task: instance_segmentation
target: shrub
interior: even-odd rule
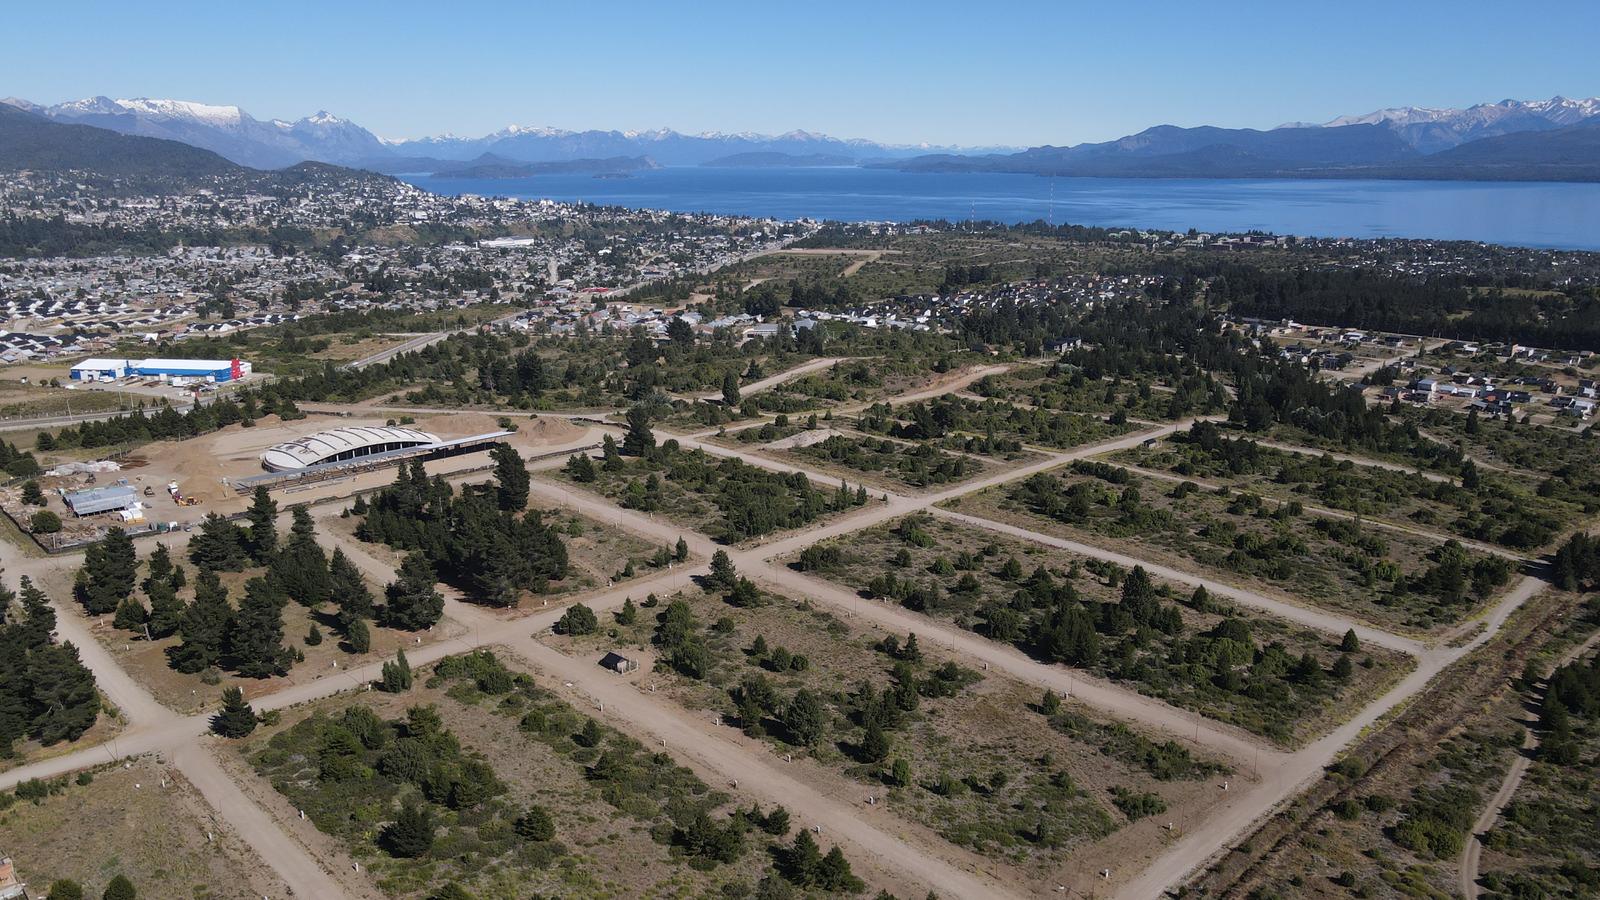
[[[596,633],[598,627],[598,621],[594,612],[586,606],[580,603],[573,605],[566,610],[556,626],[557,633],[572,635],[584,635]]]

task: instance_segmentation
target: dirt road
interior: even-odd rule
[[[896,631],[914,630],[953,649],[975,662],[1227,754],[1258,775],[1230,783],[1203,828],[1177,838],[1151,866],[1125,883],[1118,896],[1153,897],[1180,880],[1319,774],[1365,728],[1404,703],[1448,665],[1492,636],[1512,611],[1544,585],[1534,577],[1525,578],[1488,610],[1475,637],[1456,648],[1426,645],[1367,626],[1354,625],[1361,639],[1417,656],[1417,668],[1350,721],[1294,754],[1262,747],[1260,740],[1111,684],[1029,659],[1020,652],[891,605],[865,601],[840,587],[808,578],[774,562],[806,546],[920,510],[1126,565],[1141,564],[1154,575],[1192,584],[1336,636],[1353,625],[1338,616],[1115,553],[936,508],[935,504],[1084,458],[1122,449],[1189,427],[1184,420],[1059,453],[934,493],[915,496],[876,492],[882,498],[815,528],[727,548],[740,570],[784,592],[807,596]],[[953,848],[935,853],[907,842],[894,823],[843,799],[823,796],[795,777],[763,746],[747,745],[729,731],[650,698],[626,681],[608,677],[588,660],[566,657],[532,637],[555,622],[563,605],[521,617],[450,602],[450,616],[469,628],[459,637],[417,647],[408,657],[418,666],[481,646],[505,644],[545,672],[573,683],[610,714],[665,741],[704,768],[750,785],[790,807],[805,822],[823,826],[821,841],[837,838],[877,864],[956,897],[1003,895],[1003,886],[977,863],[965,867],[949,862],[964,857]],[[347,897],[348,893],[264,809],[242,793],[205,747],[208,716],[180,716],[161,706],[99,646],[75,605],[59,604],[61,635],[79,645],[84,660],[130,724],[114,741],[0,774],[0,788],[30,777],[52,777],[130,754],[168,752],[224,818],[248,838],[301,896]],[[620,508],[592,493],[535,478],[531,490],[544,503],[556,503],[667,544],[683,536],[696,558],[691,563],[581,596],[582,602],[599,612],[620,607],[625,598],[684,588],[718,547],[709,538],[660,519]],[[279,709],[362,688],[380,675],[380,661],[274,691],[253,701],[259,711]],[[776,471],[804,473],[826,484],[834,479],[748,451],[699,443],[693,437],[664,434],[686,445]],[[394,567],[351,540],[324,531],[324,543],[340,546],[377,583],[391,580]],[[1005,366],[981,366],[894,399],[902,404],[956,391]],[[14,561],[9,575],[55,572],[78,563],[70,558]],[[1411,470],[1356,458],[1357,463]],[[560,464],[546,459],[534,469]]]
[[[1256,441],[1261,446],[1308,456],[1327,456],[1335,460],[1351,462],[1355,465],[1404,473],[1440,483],[1455,483],[1456,479],[1442,474],[1404,465],[1336,451],[1327,451],[1270,441]]]
[[[239,833],[298,896],[340,898],[350,896],[296,843],[289,840],[258,805],[241,796],[234,783],[209,754],[208,715],[183,717],[163,706],[114,661],[91,632],[77,604],[55,600],[57,635],[77,646],[81,660],[95,675],[98,688],[129,722],[129,729],[106,743],[0,774],[0,788],[8,788],[30,778],[53,778],[93,765],[153,752],[166,753],[222,819]],[[39,581],[52,572],[74,569],[81,560],[76,556],[16,560],[7,574],[24,575]],[[168,539],[181,549],[187,535]]]
[[[1462,896],[1469,900],[1476,900],[1480,894],[1478,879],[1482,849],[1481,837],[1489,831],[1514,796],[1527,772],[1540,743],[1538,734],[1534,727],[1538,717],[1530,712],[1525,718],[1525,737],[1520,749],[1493,797],[1474,823],[1458,861],[1459,883]],[[1590,652],[1600,641],[1600,631],[1589,637],[1586,641],[1563,654],[1551,667],[1551,672]]]
[[[849,855],[892,870],[926,890],[936,890],[960,897],[1015,897],[996,880],[982,872],[956,867],[940,857],[916,848],[890,832],[894,825],[886,813],[876,814],[840,798],[826,797],[786,771],[794,763],[786,763],[765,745],[746,740],[707,717],[702,721],[673,704],[652,700],[630,683],[600,669],[594,660],[568,657],[532,638],[524,627],[501,642],[543,672],[558,679],[592,701],[578,705],[601,717],[624,723],[618,727],[638,738],[654,738],[676,755],[690,758],[722,779],[787,807],[800,827],[820,826],[819,844],[842,840],[854,849]],[[479,608],[454,605],[449,613],[462,621],[491,627],[494,621]]]
[[[778,385],[816,371],[826,369],[853,358],[849,357],[831,357],[816,359],[803,364],[763,378],[740,387],[740,397],[746,397],[768,390]],[[697,395],[695,399],[704,400],[720,400],[722,396],[721,390]]]
[[[294,896],[312,898],[354,898],[338,882],[331,878],[302,845],[287,835],[266,811],[242,795],[232,778],[225,772],[212,755],[213,749],[205,742],[190,742],[178,748],[172,755],[172,762],[199,791],[209,805],[221,815],[238,834],[288,885]]]
[[[1483,629],[1470,641],[1456,648],[1435,648],[1419,657],[1417,669],[1346,723],[1307,747],[1295,753],[1241,803],[1223,810],[1206,822],[1206,827],[1179,840],[1143,872],[1116,892],[1116,897],[1146,900],[1163,896],[1168,888],[1183,881],[1194,871],[1246,833],[1262,819],[1317,778],[1368,727],[1405,704],[1453,662],[1485,643],[1501,628],[1509,615],[1548,584],[1534,576],[1526,576],[1497,602],[1482,619]]]

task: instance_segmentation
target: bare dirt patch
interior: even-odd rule
[[[226,827],[181,774],[149,757],[141,757],[126,764],[94,771],[91,785],[67,784],[58,795],[47,797],[37,803],[19,802],[0,814],[5,853],[13,858],[20,875],[37,897],[43,897],[53,879],[73,879],[84,886],[86,896],[97,896],[117,873],[132,879],[141,897],[162,898],[192,897],[198,900],[252,900],[264,896],[284,896],[285,888],[248,846]]]

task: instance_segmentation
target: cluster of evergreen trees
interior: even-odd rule
[[[191,579],[165,545],[156,545],[145,565],[145,578],[138,579],[140,564],[130,537],[117,527],[87,550],[75,584],[75,595],[91,617],[115,613],[114,626],[155,641],[178,635],[179,642],[167,648],[168,663],[179,672],[198,673],[224,668],[245,677],[262,678],[285,674],[303,654],[285,643],[284,610],[291,601],[319,613],[331,601],[336,607],[329,619],[352,653],[368,653],[371,643],[370,621],[410,630],[430,627],[442,616],[443,599],[434,588],[435,579],[424,559],[409,560],[386,590],[386,604],[377,606],[358,569],[339,549],[329,558],[317,542],[314,521],[303,505],[293,508],[290,533],[280,540],[277,530],[278,507],[264,488],[257,490],[244,527],[214,514],[206,517],[190,542],[189,561],[198,568],[188,603],[179,597]],[[262,573],[246,580],[236,604],[218,573],[260,568]],[[323,636],[314,624],[305,641],[315,645]]]
[[[977,473],[982,465],[962,455],[951,454],[925,443],[909,445],[886,439],[858,438],[835,434],[822,441],[796,450],[802,455],[829,461],[860,471],[873,473],[883,471],[893,473],[908,484],[920,487],[955,482]],[[860,484],[855,492],[865,502],[866,487]]]
[[[56,615],[47,597],[25,576],[19,582],[20,596],[0,585],[0,760],[13,755],[16,741],[29,737],[46,745],[77,739],[96,722],[101,703],[93,674],[80,662],[77,649],[69,642],[57,643],[54,638]]]
[[[1405,277],[1359,268],[1314,268],[1270,269],[1238,263],[1205,263],[1191,271],[1208,277],[1207,301],[1240,315],[1270,319],[1289,318],[1301,321],[1461,339],[1520,342],[1537,346],[1588,349],[1600,348],[1600,302],[1591,291],[1573,287],[1562,293],[1532,294],[1499,290],[1492,280],[1459,276]]]
[[[1028,442],[1058,447],[1071,447],[1113,431],[1104,421],[1089,416],[1016,406],[1000,400],[978,401],[953,395],[948,395],[929,401],[919,401],[887,412],[891,418],[904,418],[905,422],[885,421],[887,434],[909,440],[939,439],[952,431],[983,433],[993,440],[996,435],[1014,436]]]
[[[1572,536],[1556,553],[1552,562],[1552,579],[1557,586],[1565,590],[1591,590],[1600,589],[1600,540],[1581,530]]]
[[[22,449],[0,438],[0,470],[11,477],[31,477],[39,474],[41,469],[33,454]]]
[[[1261,645],[1252,635],[1251,621],[1230,615],[1202,633],[1189,633],[1180,605],[1211,616],[1223,611],[1203,588],[1176,601],[1139,566],[1127,572],[1106,563],[1090,567],[1120,592],[1118,599],[1102,602],[1081,595],[1074,581],[1083,574],[1075,567],[1063,574],[1039,565],[1029,574],[1015,557],[992,562],[987,554],[962,552],[952,561],[940,555],[925,569],[931,577],[916,578],[912,555],[903,547],[864,586],[866,595],[891,599],[908,608],[957,621],[993,640],[1012,644],[1037,659],[1087,668],[1165,696],[1197,695],[1225,701],[1224,709],[1207,702],[1208,712],[1277,738],[1288,736],[1306,708],[1335,694],[1342,683],[1353,676],[1359,641],[1349,634],[1339,656],[1327,667],[1308,651],[1293,657],[1279,641]],[[830,543],[802,553],[799,568],[837,568],[856,561],[848,547]],[[908,547],[932,547],[923,517],[903,518],[893,532]]]
[[[528,495],[528,478],[524,462],[512,447],[495,449],[496,483],[492,490],[484,486],[468,486],[459,493],[441,478],[429,479],[420,462],[401,468],[394,484],[376,494],[370,502],[358,501],[353,511],[364,516],[357,533],[364,540],[383,543],[398,549],[414,551],[413,558],[433,568],[442,580],[461,589],[473,600],[502,608],[515,605],[520,591],[544,592],[550,582],[564,578],[568,570],[568,552],[557,526],[546,524],[537,510],[523,511]]]
[[[607,436],[599,471],[614,473],[644,472],[646,477],[629,479],[622,491],[625,505],[635,508],[649,508],[652,480],[658,499],[663,479],[713,502],[721,513],[718,540],[730,543],[784,529],[799,527],[829,513],[866,503],[865,492],[853,492],[844,484],[831,493],[818,490],[802,472],[776,473],[732,458],[716,459],[700,449],[684,451],[675,439],[657,446],[642,408],[636,407],[628,413],[629,429],[620,448]],[[600,475],[589,456],[579,453],[568,460],[567,474],[580,484],[595,481]],[[640,456],[640,462],[629,465],[622,455]]]
[[[1576,765],[1580,760],[1583,746],[1575,733],[1575,718],[1579,725],[1592,725],[1600,715],[1600,655],[1586,660],[1576,660],[1557,669],[1549,678],[1548,687],[1541,706],[1540,727],[1545,733],[1541,745],[1541,757],[1555,765]]]
[[[211,432],[225,426],[253,420],[259,411],[252,402],[244,405],[231,399],[220,399],[212,403],[194,407],[182,414],[165,405],[152,412],[140,409],[128,414],[66,427],[54,435],[41,431],[36,440],[36,449],[45,451],[67,448],[97,448],[159,440],[180,440]]]

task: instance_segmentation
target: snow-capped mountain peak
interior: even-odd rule
[[[1547,101],[1523,101],[1507,99],[1496,103],[1479,104],[1466,108],[1438,108],[1409,106],[1388,108],[1361,115],[1341,116],[1322,124],[1324,128],[1361,124],[1385,124],[1396,126],[1463,120],[1492,120],[1515,114],[1529,114],[1557,124],[1571,124],[1600,114],[1600,98],[1570,99],[1558,95]]]
[[[1600,115],[1600,98],[1570,99],[1558,95],[1549,100],[1535,101],[1503,100],[1497,103],[1484,103],[1465,108],[1396,107],[1377,110],[1366,114],[1341,116],[1319,126],[1296,123],[1295,127],[1342,127],[1356,125],[1373,125],[1389,128],[1421,153],[1432,153],[1483,138],[1518,132],[1547,130],[1577,124]]]
[[[118,99],[113,102],[124,111],[157,118],[186,119],[217,125],[236,125],[249,117],[236,105],[213,105],[181,100],[142,98]]]
[[[545,137],[559,137],[571,134],[571,132],[548,126],[536,126],[512,124],[492,134],[490,138],[498,138],[522,136]],[[460,139],[455,135],[447,133],[434,139],[439,140],[455,140]]]
[[[1323,124],[1323,127],[1340,127],[1352,125],[1390,124],[1405,125],[1437,121],[1444,118],[1461,115],[1464,110],[1447,108],[1409,107],[1386,108],[1361,115],[1348,115],[1335,118]]]

